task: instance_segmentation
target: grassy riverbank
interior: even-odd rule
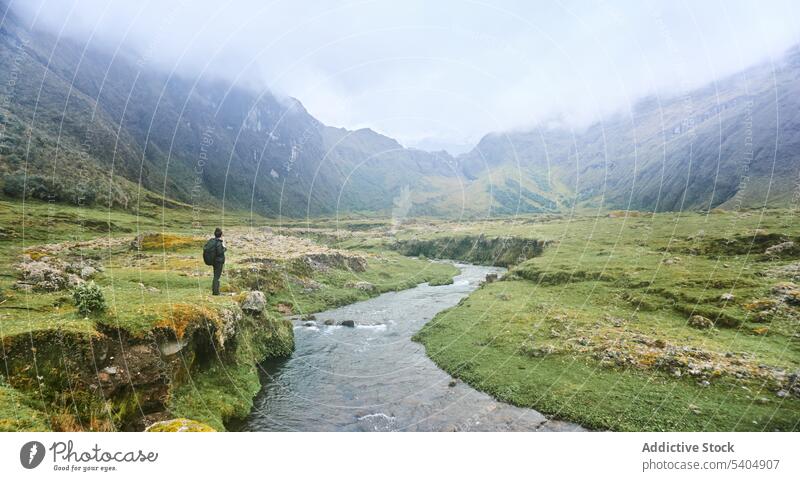
[[[210,272],[199,257],[205,234],[191,226],[197,213],[185,208],[143,210],[142,215],[31,203],[21,204],[0,202],[0,246],[6,254],[0,260],[0,335],[5,365],[0,373],[0,430],[92,430],[137,429],[165,418],[186,417],[222,430],[228,420],[246,415],[259,385],[256,364],[266,358],[286,356],[293,350],[293,333],[286,316],[300,317],[420,283],[447,284],[457,271],[452,265],[427,260],[448,257],[510,266],[503,281],[485,284],[457,306],[438,315],[414,337],[445,371],[498,398],[601,430],[797,430],[800,425],[800,246],[800,228],[792,211],[645,214],[613,212],[597,216],[542,216],[462,222],[421,220],[396,226],[381,220],[319,220],[313,222],[275,223],[248,215],[226,214],[222,224],[230,251],[220,297],[209,296]],[[93,281],[103,293],[107,308],[96,314],[78,315],[72,296],[75,286]],[[239,306],[253,289],[266,293],[263,312],[243,311]],[[207,211],[203,218],[220,218],[218,213]]]
[[[140,217],[124,212],[82,209],[31,202],[24,205],[13,203],[0,203],[0,217],[5,221],[0,246],[4,252],[0,285],[0,339],[3,343],[4,368],[0,373],[0,430],[138,430],[153,422],[176,417],[192,418],[221,431],[228,420],[246,415],[260,386],[256,366],[264,359],[289,355],[294,347],[291,323],[282,318],[289,315],[304,315],[426,282],[448,283],[458,271],[452,265],[407,258],[392,252],[336,250],[301,237],[278,235],[272,229],[246,227],[252,221],[267,224],[267,220],[227,214],[224,224],[229,253],[222,285],[223,296],[210,296],[210,269],[202,263],[200,252],[205,237],[190,225],[193,213],[187,209],[145,212]],[[79,314],[71,296],[75,286],[92,282],[101,289],[106,309],[89,315]],[[251,289],[266,293],[266,304],[262,312],[243,312],[239,306]]]
[[[760,212],[699,214],[613,215],[594,218],[555,219],[539,223],[480,223],[465,229],[469,233],[503,233],[551,242],[541,255],[513,267],[506,281],[485,285],[456,307],[438,315],[415,338],[424,344],[430,357],[449,373],[498,398],[599,429],[630,430],[797,430],[800,426],[800,390],[796,376],[800,368],[800,293],[797,289],[800,227],[791,212],[771,211],[762,216]]]

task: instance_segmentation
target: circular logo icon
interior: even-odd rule
[[[45,447],[41,442],[35,441],[30,441],[23,445],[20,451],[20,461],[23,467],[27,469],[35,469],[43,461],[45,454]]]

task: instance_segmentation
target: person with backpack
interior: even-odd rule
[[[220,295],[220,279],[225,261],[225,256],[226,248],[222,236],[222,231],[219,227],[214,230],[214,237],[209,239],[206,243],[203,249],[203,258],[206,265],[213,266],[212,295]]]

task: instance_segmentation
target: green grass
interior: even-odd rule
[[[659,347],[643,349],[641,343],[700,350],[724,361],[727,352],[754,371],[761,365],[796,373],[800,364],[800,309],[786,305],[767,322],[759,322],[750,303],[775,297],[770,288],[785,279],[766,276],[766,271],[799,259],[772,259],[763,255],[765,247],[758,241],[770,235],[777,239],[797,237],[800,227],[786,211],[769,211],[762,218],[759,213],[669,214],[627,218],[583,218],[525,222],[482,222],[462,229],[468,233],[511,234],[553,241],[540,256],[513,267],[507,281],[483,286],[454,308],[439,314],[415,338],[424,344],[430,357],[445,370],[502,400],[533,408],[595,428],[621,430],[796,430],[800,428],[800,400],[794,397],[779,398],[775,393],[781,387],[760,377],[738,379],[727,372],[709,377],[709,386],[701,386],[702,377],[672,375],[670,368],[654,363]],[[604,361],[597,353],[613,347],[634,360],[620,365]],[[717,323],[714,329],[701,330],[688,326],[688,318],[698,313]],[[733,301],[722,301],[722,294],[733,293]],[[624,338],[622,348],[613,344]]]
[[[7,385],[0,378],[0,431],[4,432],[23,431],[50,431],[50,424],[48,418],[44,413],[35,408],[35,404],[27,396]]]
[[[13,259],[3,259],[8,269],[2,283],[5,301],[0,307],[3,322],[0,328],[0,335],[9,336],[31,331],[50,329],[90,331],[97,322],[124,329],[134,334],[143,333],[165,320],[175,306],[181,304],[202,305],[217,308],[234,301],[230,296],[215,297],[210,295],[210,270],[199,257],[199,248],[191,246],[162,252],[144,252],[138,256],[126,248],[105,252],[97,255],[105,266],[105,271],[96,277],[97,284],[102,288],[108,308],[105,312],[86,318],[77,314],[68,291],[28,293],[10,289],[14,280]],[[407,258],[390,252],[369,258],[366,272],[358,272],[336,269],[311,274],[314,280],[322,285],[321,289],[306,293],[290,268],[285,272],[274,271],[281,281],[278,289],[269,298],[270,307],[277,312],[277,305],[291,305],[296,313],[311,313],[369,298],[383,292],[409,288],[423,282],[448,283],[458,271],[453,265]],[[248,288],[227,275],[240,267],[236,255],[226,265],[221,288],[223,293],[231,294]],[[370,282],[374,290],[364,291],[352,286],[358,282]]]
[[[236,273],[248,252],[229,252],[222,283],[223,296],[210,296],[211,270],[200,257],[204,236],[191,226],[192,212],[186,209],[170,209],[138,216],[129,213],[31,202],[25,204],[0,202],[0,218],[3,222],[0,245],[6,255],[0,257],[0,340],[27,339],[28,334],[68,333],[93,334],[108,327],[119,328],[135,337],[145,338],[155,327],[182,329],[191,316],[215,312],[239,301],[239,293],[250,288]],[[423,282],[448,283],[458,271],[453,265],[403,257],[393,252],[369,251],[366,271],[358,272],[333,267],[319,271],[303,270],[294,261],[268,268],[268,275],[278,280],[268,294],[268,319],[259,325],[238,326],[233,358],[203,360],[194,364],[190,372],[174,381],[169,403],[171,414],[203,421],[221,431],[228,420],[246,415],[260,386],[256,364],[266,358],[290,355],[293,335],[290,324],[280,319],[288,306],[296,313],[307,314],[371,297],[387,291],[405,289]],[[17,275],[14,266],[25,252],[35,259],[54,255],[41,245],[109,238],[121,240],[111,246],[95,244],[53,254],[63,260],[88,259],[101,264],[105,269],[93,277],[105,297],[106,310],[86,317],[77,313],[69,288],[56,292],[27,292],[13,288]],[[27,393],[4,385],[0,386],[0,426],[7,430],[70,429],[92,428],[93,423],[74,419],[71,414],[79,411],[66,405],[48,406],[49,417],[29,406]],[[226,230],[231,222],[244,226],[252,219],[226,213]],[[140,240],[141,251],[130,246],[137,233],[149,233]],[[320,287],[310,291],[304,290],[304,284],[312,280]],[[373,285],[368,291],[357,287],[359,282]],[[49,393],[48,399],[58,399],[57,393]]]
[[[363,272],[356,272],[341,270],[332,270],[315,275],[314,280],[323,284],[324,288],[306,293],[301,286],[291,284],[271,298],[272,305],[282,304],[292,306],[295,314],[309,314],[349,304],[370,298],[385,292],[407,289],[426,282],[436,285],[451,283],[453,276],[458,275],[458,269],[451,264],[434,262],[409,258],[392,253],[384,253],[378,258],[369,258],[367,271]],[[370,290],[361,290],[351,286],[359,282],[368,282],[375,287]]]
[[[614,327],[593,327],[607,312],[618,316],[623,309],[613,311],[606,306],[584,303],[589,285],[571,285],[569,290],[547,293],[525,281],[510,281],[486,285],[456,307],[439,314],[415,337],[425,345],[428,355],[446,371],[501,400],[578,422],[590,428],[643,431],[682,430],[796,430],[800,421],[800,400],[777,398],[773,392],[754,383],[746,388],[725,378],[701,389],[693,378],[675,379],[666,373],[604,367],[582,353],[566,351],[534,358],[520,350],[528,342],[560,348],[568,338],[599,336],[604,329],[613,336]],[[799,357],[797,352],[786,353],[780,343],[764,343],[753,337],[736,335],[723,330],[706,334],[687,327],[674,315],[661,320],[656,316],[639,316],[635,330],[662,338],[703,345],[708,349],[719,347],[729,350],[752,352],[765,361],[795,367]],[[553,328],[564,335],[560,338],[551,337]],[[691,404],[700,408],[699,416],[690,410]]]
[[[203,234],[192,227],[193,213],[187,209],[150,209],[139,216],[126,212],[31,203],[21,204],[0,201],[0,246],[7,255],[0,257],[0,337],[9,338],[37,331],[91,333],[101,324],[139,335],[179,319],[187,308],[217,309],[238,301],[236,293],[252,288],[253,281],[265,285],[271,322],[288,313],[306,315],[422,283],[449,283],[458,270],[450,264],[405,257],[387,250],[396,240],[423,239],[441,241],[455,236],[516,237],[546,242],[542,254],[512,267],[507,281],[484,285],[457,306],[436,316],[417,336],[433,360],[449,372],[500,399],[600,429],[635,430],[798,430],[800,407],[797,397],[778,398],[775,385],[757,377],[737,379],[727,373],[711,376],[705,388],[685,372],[678,378],[639,349],[655,344],[695,349],[723,359],[726,352],[756,371],[760,365],[796,372],[800,363],[797,308],[787,307],[762,323],[753,302],[773,299],[772,286],[789,278],[769,277],[766,272],[799,260],[794,252],[774,259],[763,254],[765,249],[779,240],[800,238],[800,226],[790,211],[687,213],[575,216],[549,215],[457,223],[428,220],[407,225],[389,236],[382,220],[348,220],[349,230],[332,219],[279,224],[286,234],[308,236],[322,243],[365,256],[368,267],[363,273],[337,268],[310,272],[292,261],[267,268],[254,277],[239,276],[246,253],[231,252],[221,287],[226,296],[210,297],[210,270],[199,257]],[[259,387],[255,364],[264,357],[286,355],[286,334],[277,323],[270,328],[250,326],[233,358],[200,366],[185,381],[177,384],[169,406],[176,415],[197,419],[221,430],[228,419],[245,415]],[[15,264],[24,247],[36,251],[39,244],[99,238],[124,238],[116,247],[91,246],[79,253],[105,265],[95,280],[104,293],[108,310],[85,318],[76,314],[69,292],[27,293],[13,289]],[[24,393],[4,385],[0,387],[0,417],[9,429],[47,429],[43,415]],[[634,359],[626,364],[608,363],[597,355],[621,340],[627,343],[618,350]],[[715,321],[716,327],[705,331],[689,326],[687,320],[696,313]],[[143,251],[130,250],[129,239],[147,231],[167,234],[147,238]],[[249,224],[249,215],[226,214],[223,227]],[[29,426],[10,415],[31,409]],[[730,302],[720,298],[729,292],[735,296]],[[370,283],[371,289],[358,288],[359,283]]]

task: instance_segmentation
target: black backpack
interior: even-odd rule
[[[217,238],[211,238],[205,243],[203,250],[203,259],[205,264],[210,266],[213,265],[216,259],[217,247]]]

